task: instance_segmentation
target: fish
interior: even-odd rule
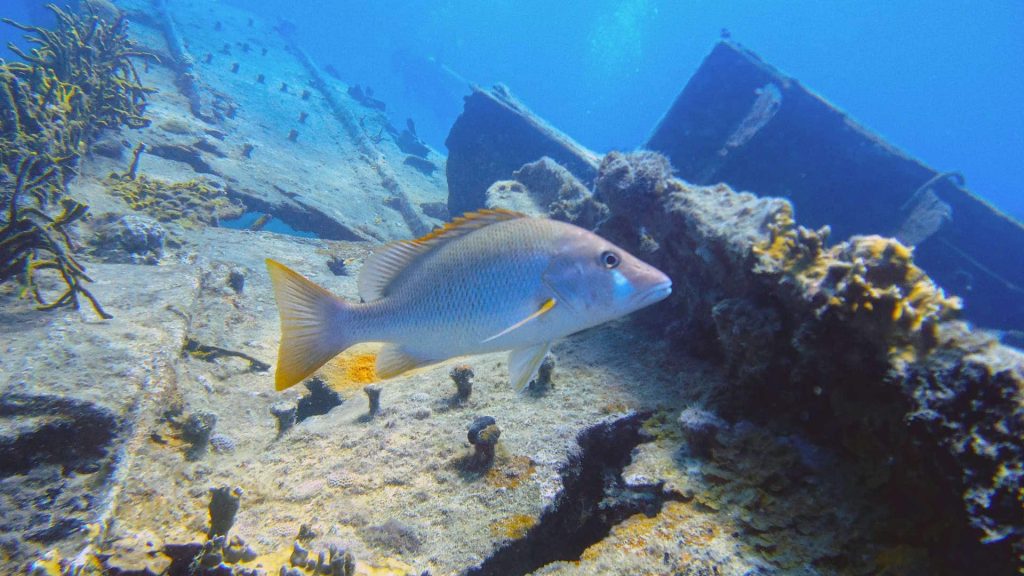
[[[266,259],[280,317],[281,335],[274,385],[280,391],[304,380],[339,353],[356,344],[367,342],[385,343],[374,361],[378,378],[384,379],[455,357],[509,350],[509,382],[520,391],[534,378],[553,341],[628,314],[669,297],[673,284],[667,275],[600,236],[569,223],[498,209],[488,209],[466,214],[420,238],[389,243],[373,252],[362,266],[356,283],[361,302],[347,302],[275,260]]]

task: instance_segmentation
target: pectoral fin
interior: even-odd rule
[[[510,353],[509,364],[510,382],[517,391],[523,390],[536,376],[540,365],[551,346],[551,342],[545,342],[531,347],[514,350]]]
[[[399,375],[410,370],[436,362],[438,359],[420,357],[410,352],[400,345],[392,344],[383,347],[378,354],[375,369],[377,377],[385,379]]]
[[[496,339],[513,331],[524,325],[534,319],[538,318],[553,309],[557,301],[553,298],[550,298],[541,305],[540,308],[526,317],[498,333],[491,336],[482,341],[482,343],[486,343]]]

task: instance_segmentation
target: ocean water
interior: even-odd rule
[[[1024,268],[1024,113],[1024,2],[572,1],[80,0],[58,9],[38,0],[3,0],[0,17],[40,28],[29,35],[59,44],[32,68],[0,47],[0,463],[0,575],[365,576],[666,574],[696,576],[1019,573],[1024,565]],[[31,48],[23,30],[0,24],[0,42]],[[642,149],[658,128],[665,156]],[[854,131],[828,105],[847,113],[871,134]],[[502,85],[530,111],[511,112]],[[77,23],[52,34],[62,9]],[[689,109],[672,108],[686,86]],[[758,66],[756,57],[797,82]]]
[[[1024,43],[1024,4],[1011,0],[977,3],[959,0],[887,2],[881,0],[821,2],[603,0],[592,2],[445,1],[355,3],[342,8],[327,0],[307,0],[298,4],[256,0],[237,3],[269,17],[293,21],[305,47],[322,62],[332,64],[348,81],[371,85],[392,108],[398,124],[411,115],[425,139],[440,150],[453,120],[459,114],[466,82],[488,87],[500,81],[544,118],[595,151],[640,147],[725,28],[731,37],[827,99],[894,144],[940,170],[963,172],[971,189],[1018,219],[1024,218],[1024,115],[1016,112],[1024,95]]]

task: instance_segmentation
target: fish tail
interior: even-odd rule
[[[266,263],[273,286],[280,317],[281,335],[275,381],[276,389],[280,391],[299,383],[336,355],[357,342],[348,336],[343,327],[347,324],[346,319],[352,314],[354,307],[287,267],[268,258]]]

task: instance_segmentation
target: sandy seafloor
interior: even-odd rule
[[[524,536],[560,496],[568,463],[581,455],[576,436],[593,425],[622,423],[642,412],[644,436],[621,471],[600,455],[622,449],[599,443],[583,455],[600,471],[586,490],[610,487],[608,502],[630,498],[631,489],[654,504],[628,516],[577,557],[571,553],[535,571],[544,574],[869,574],[881,567],[908,574],[920,565],[914,550],[887,546],[880,531],[887,513],[868,504],[838,458],[800,440],[734,421],[703,453],[676,423],[682,410],[713,398],[724,376],[707,364],[670,349],[626,319],[557,342],[553,387],[544,395],[515,392],[507,383],[506,356],[499,354],[454,360],[385,382],[381,413],[368,420],[362,380],[351,375],[367,350],[358,350],[329,365],[323,376],[346,402],[279,435],[270,406],[303,395],[303,386],[276,393],[271,371],[252,371],[241,358],[208,359],[182,351],[189,341],[239,352],[273,365],[278,341],[278,319],[263,259],[275,258],[345,298],[356,298],[355,280],[362,261],[381,241],[410,237],[443,221],[423,206],[446,200],[443,157],[429,153],[438,170],[429,176],[407,165],[392,139],[373,140],[384,117],[346,97],[344,84],[330,79],[332,92],[350,116],[339,118],[318,93],[301,99],[310,77],[272,26],[232,7],[198,0],[172,2],[172,14],[193,58],[208,107],[214,92],[238,113],[211,126],[193,118],[168,65],[152,64],[142,79],[161,90],[150,98],[151,127],[109,137],[124,142],[122,158],[85,157],[70,193],[90,205],[92,214],[133,212],[105,183],[108,173],[125,171],[135,144],[183,146],[210,167],[200,175],[191,164],[146,153],[139,172],[175,182],[202,176],[266,211],[299,221],[311,214],[362,241],[329,241],[217,227],[164,225],[180,246],[168,246],[157,265],[113,264],[85,256],[92,290],[115,319],[100,322],[88,308],[38,313],[8,285],[0,295],[0,320],[4,333],[0,366],[0,393],[68,397],[110,410],[121,424],[97,468],[60,475],[59,464],[40,464],[32,473],[1,478],[6,570],[15,570],[55,548],[63,558],[102,556],[108,569],[163,571],[171,562],[163,547],[207,540],[209,490],[221,486],[242,488],[241,506],[230,534],[244,539],[259,555],[241,566],[277,573],[288,561],[302,524],[313,530],[302,546],[317,552],[336,544],[354,553],[358,574],[457,574],[481,563],[501,547]],[[502,432],[494,464],[487,472],[467,472],[467,426],[482,415],[494,416]],[[177,422],[202,411],[216,414],[216,440],[204,456],[190,462],[180,430],[166,416],[177,407]],[[472,396],[464,405],[453,404],[452,365],[465,362],[476,372]],[[140,21],[131,28],[140,42],[162,55],[169,52],[153,22]],[[78,519],[62,539],[27,539],[41,525],[58,525],[63,518]],[[29,497],[47,485],[60,486],[48,508]],[[348,262],[348,276],[336,276],[326,267],[329,257]],[[2,418],[5,433],[34,425],[29,419]],[[241,293],[227,286],[232,269],[246,278]],[[523,553],[560,549],[558,535]],[[148,1],[118,3],[152,14]],[[241,153],[246,143],[255,146],[251,159]],[[295,143],[286,138],[292,128],[301,130]],[[222,21],[224,30],[212,34],[212,21]],[[402,212],[395,197],[414,208]],[[226,41],[233,55],[218,52]]]

